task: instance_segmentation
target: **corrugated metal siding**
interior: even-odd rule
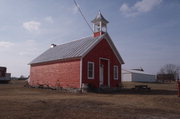
[[[137,82],[155,82],[155,80],[156,82],[155,75],[139,74],[140,73],[132,73],[132,81]]]
[[[151,74],[146,73],[141,71],[129,70],[122,70],[122,81],[126,81],[141,82],[156,82],[156,76]]]
[[[126,74],[122,74],[122,81],[126,82],[127,80],[128,82],[132,81],[132,74],[130,73],[124,73]]]

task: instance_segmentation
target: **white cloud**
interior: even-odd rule
[[[0,41],[0,48],[8,48],[14,45],[12,42],[2,41]]]
[[[25,56],[31,55],[35,54],[35,52],[39,51],[38,46],[37,47],[38,43],[36,41],[32,40],[26,40],[26,41],[19,43],[16,44],[16,47],[18,55]],[[24,50],[21,50],[22,49]]]
[[[27,41],[19,42],[17,44],[17,42],[1,41],[0,42],[0,52],[7,52],[11,53],[15,55],[15,54],[20,55],[31,55],[35,54],[36,51],[38,51],[38,43],[33,40],[25,40]]]
[[[13,76],[19,76],[23,74],[24,75],[28,75],[29,73],[29,66],[27,64],[31,61],[41,53],[46,49],[46,47],[37,41],[33,40],[30,40],[26,39],[26,40],[19,42],[4,42],[0,41],[0,52],[1,56],[0,61],[0,66],[6,66],[8,68],[8,72],[13,74],[11,75]],[[8,46],[8,48],[3,48],[5,47],[3,46]],[[3,47],[1,47],[2,45]]]
[[[138,15],[142,13],[148,12],[152,10],[163,1],[161,0],[143,0],[136,2],[133,6],[129,7],[131,6],[127,6],[129,5],[125,3],[120,7],[120,12],[126,16],[134,16]]]
[[[49,23],[54,23],[54,21],[52,17],[50,16],[49,16],[45,18],[45,21]]]
[[[24,26],[22,27],[31,32],[36,31],[38,31],[40,29],[41,23],[36,21],[27,21],[29,22],[24,22],[22,26]]]

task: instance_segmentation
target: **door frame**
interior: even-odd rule
[[[101,83],[103,86],[104,82],[104,65],[102,64],[100,64],[100,65],[99,69],[100,68],[99,73],[100,75],[99,84],[101,87]],[[101,81],[101,79],[102,79],[102,80]]]
[[[101,65],[101,60],[105,60],[108,61],[108,87],[110,87],[110,59],[101,57],[99,58],[99,87],[100,87],[100,79],[101,77],[100,77],[100,65]],[[103,81],[105,81],[103,80]],[[103,83],[105,83],[103,82]]]

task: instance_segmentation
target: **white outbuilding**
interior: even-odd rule
[[[144,71],[130,70],[126,70],[122,69],[122,81],[125,82],[156,82],[156,76],[152,74],[146,73]]]

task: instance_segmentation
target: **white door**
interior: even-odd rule
[[[104,65],[102,64],[100,64],[100,86],[103,86],[104,74]]]

